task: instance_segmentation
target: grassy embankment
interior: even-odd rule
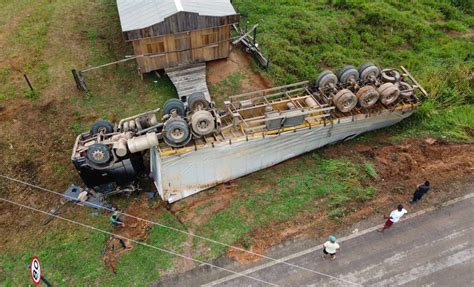
[[[459,5],[464,1],[419,1],[406,4],[402,1],[338,3],[331,4],[324,1],[240,1],[233,2],[252,24],[261,19],[259,42],[272,59],[274,68],[268,74],[278,84],[316,78],[317,72],[327,68],[334,69],[345,64],[359,64],[369,60],[384,66],[405,65],[431,94],[414,118],[396,129],[404,135],[434,134],[459,139],[466,139],[473,134],[473,45],[472,32],[474,21],[472,5]],[[13,1],[3,0],[0,25],[4,27],[15,21],[11,34],[1,41],[5,43],[0,55],[14,62],[10,65],[2,65],[0,71],[0,100],[13,104],[12,99],[29,99],[35,105],[54,97],[61,112],[55,113],[55,125],[50,128],[69,132],[68,138],[85,129],[98,117],[117,118],[159,106],[175,92],[168,81],[150,78],[142,82],[136,78],[133,64],[97,71],[87,78],[92,92],[85,96],[78,94],[71,85],[70,69],[81,64],[90,66],[117,59],[130,52],[122,43],[114,0],[103,0],[84,4],[80,1]],[[351,213],[352,205],[371,199],[375,191],[370,185],[369,177],[375,177],[376,173],[370,163],[361,166],[346,159],[321,159],[317,151],[291,162],[250,176],[238,182],[239,197],[227,208],[199,226],[190,226],[199,234],[228,243],[252,244],[248,236],[256,228],[288,220],[304,211],[326,211],[336,221]],[[48,279],[59,285],[146,285],[159,277],[159,270],[172,267],[172,258],[139,246],[120,259],[116,276],[106,269],[101,260],[102,248],[107,236],[57,222],[45,228],[36,242],[25,241],[0,255],[0,281],[8,285],[20,285],[29,280],[25,267],[33,253],[41,256]],[[180,248],[183,238],[154,227],[146,242],[162,247]],[[63,153],[55,170],[60,178],[66,183],[74,179],[68,161],[71,142],[62,143]],[[82,214],[85,222],[108,229],[107,219],[89,217],[85,212],[69,211],[68,215]],[[205,244],[210,250],[194,255],[200,258],[213,258],[223,253],[224,249],[218,246]],[[29,93],[22,79],[23,71],[29,74],[38,93]],[[159,219],[179,227],[168,214]],[[271,186],[269,191],[260,194],[253,191],[267,185]],[[202,251],[202,242],[194,241],[195,246]],[[57,34],[65,41],[58,40]]]
[[[59,190],[72,182],[78,182],[77,174],[73,171],[69,158],[75,135],[88,129],[98,117],[116,119],[159,107],[169,98],[174,97],[175,91],[170,81],[150,76],[141,81],[137,75],[135,65],[131,63],[90,73],[86,76],[92,92],[85,95],[76,91],[70,69],[92,66],[119,59],[130,52],[124,44],[121,35],[115,1],[107,0],[88,2],[69,0],[64,1],[2,0],[0,44],[4,47],[0,52],[0,106],[5,107],[20,107],[16,122],[21,125],[15,134],[10,128],[11,120],[1,122],[0,156],[2,160],[1,173],[21,177],[29,181],[33,178],[40,178],[40,184]],[[150,283],[159,278],[160,272],[173,266],[174,257],[146,247],[138,246],[123,256],[117,264],[117,276],[103,264],[102,255],[107,235],[56,220],[37,231],[30,230],[35,222],[41,222],[46,218],[25,210],[19,210],[17,216],[23,217],[24,231],[0,253],[0,286],[20,286],[30,282],[27,266],[33,254],[42,258],[44,274],[56,286],[80,286],[101,285],[125,286]],[[17,194],[7,189],[12,186],[2,181],[0,195],[18,200],[25,193],[44,199],[34,201],[35,207],[47,210],[58,203],[58,197],[41,194],[36,190],[14,188]],[[180,250],[180,243],[186,239],[182,235],[152,227],[147,237],[147,243],[167,249]],[[88,210],[74,208],[63,210],[62,215],[110,231],[110,223],[106,217],[92,216]],[[159,217],[150,215],[150,219],[180,228],[180,224],[165,210]],[[17,168],[25,162],[38,167],[34,172],[20,172]],[[23,73],[28,74],[37,93],[30,92],[23,78]],[[121,207],[126,207],[126,200],[119,200]],[[20,145],[26,134],[25,146]]]
[[[285,1],[275,2],[239,0],[234,2],[243,16],[247,16],[250,23],[255,23],[262,19],[259,32],[259,41],[264,50],[272,58],[273,66],[268,73],[275,83],[284,84],[306,79],[315,79],[318,72],[327,69],[335,70],[345,64],[357,65],[370,61],[382,66],[406,66],[430,94],[414,117],[394,129],[393,138],[428,135],[441,136],[458,140],[472,140],[474,128],[474,43],[473,39],[474,9],[472,2],[454,1],[450,2],[428,1],[407,4],[401,1],[370,2],[354,1]],[[213,234],[213,237],[228,243],[237,242],[248,246],[249,236],[257,227],[284,221],[305,210],[316,208],[328,208],[327,216],[336,219],[350,214],[350,204],[361,200],[359,191],[364,190],[362,198],[369,199],[373,192],[355,179],[360,178],[363,169],[367,175],[377,176],[371,163],[361,167],[345,159],[338,159],[339,173],[335,175],[330,167],[336,162],[321,160],[310,160],[319,152],[314,152],[297,160],[306,168],[296,169],[290,164],[260,172],[239,182],[238,193],[250,193],[233,202],[229,208],[219,213],[202,226],[196,228],[201,235]],[[255,190],[266,184],[272,186],[269,193],[255,194]],[[223,252],[223,247],[209,246],[212,250],[209,254],[213,257]],[[319,197],[330,197],[325,203],[312,206]],[[247,218],[239,211],[246,210]],[[324,182],[333,178],[334,182]],[[339,199],[341,204],[334,205]]]
[[[237,0],[235,3],[242,15],[248,17],[249,23],[255,23],[261,20],[259,39],[262,48],[272,58],[273,68],[268,74],[278,83],[289,83],[304,79],[315,79],[318,72],[328,68],[334,70],[346,64],[358,65],[365,62],[370,61],[382,66],[391,67],[405,66],[429,92],[429,97],[414,117],[402,126],[404,135],[430,134],[459,139],[468,139],[472,137],[474,122],[474,94],[473,90],[474,82],[474,5],[472,1],[418,1],[407,3],[403,1],[302,1],[304,0],[274,2]]]

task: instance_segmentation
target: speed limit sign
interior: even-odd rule
[[[37,256],[34,256],[31,262],[30,267],[31,274],[31,278],[34,284],[37,286],[40,284],[42,278],[41,277],[41,269],[40,262]]]

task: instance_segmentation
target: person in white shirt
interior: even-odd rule
[[[80,203],[84,203],[88,199],[89,195],[88,194],[88,190],[86,189],[82,191],[78,196],[78,200]]]
[[[394,224],[392,223],[397,223],[404,214],[408,213],[408,212],[401,204],[399,205],[398,205],[397,209],[391,212],[389,217],[385,223],[384,227],[381,229],[377,231],[381,232],[384,232],[384,230],[389,228]]]
[[[335,260],[336,258],[336,253],[337,251],[340,247],[338,243],[336,243],[336,237],[332,235],[327,239],[330,239],[323,244],[323,252],[322,256],[323,260],[326,260],[326,256],[330,254],[331,260]]]

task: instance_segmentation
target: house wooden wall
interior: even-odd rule
[[[153,54],[153,55],[137,58],[141,73],[146,73],[152,71],[180,65],[209,61],[228,57],[231,47],[230,38],[232,26],[238,19],[238,15],[222,17],[208,17],[200,16],[195,13],[181,12],[170,17],[166,18],[164,22],[160,23],[149,28],[124,33],[127,39],[132,42],[135,55],[142,55]],[[140,38],[146,34],[146,37]]]
[[[123,32],[126,41],[131,41],[151,37],[173,34],[195,30],[199,30],[208,28],[224,26],[239,23],[240,15],[238,14],[220,17],[212,16],[202,16],[196,13],[182,11],[166,18],[161,22],[146,28],[130,31]]]
[[[188,64],[209,61],[228,57],[231,48],[230,39],[230,26],[222,26],[224,27],[213,28],[194,31],[136,40],[132,41],[135,55],[139,55],[154,54],[150,56],[145,56],[137,59],[141,73],[146,73],[152,71],[176,66],[182,64]]]

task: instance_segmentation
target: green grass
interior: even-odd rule
[[[351,213],[343,207],[350,203],[364,202],[371,199],[375,194],[376,190],[365,183],[367,178],[362,167],[347,159],[322,159],[318,153],[314,152],[309,156],[301,158],[296,164],[286,165],[281,165],[248,177],[240,183],[237,192],[243,195],[232,202],[230,207],[216,214],[207,222],[200,226],[196,226],[196,233],[229,244],[239,243],[244,246],[249,244],[245,238],[249,237],[251,232],[259,227],[275,224],[289,220],[302,212],[309,212],[324,208],[330,210],[337,209],[344,210],[344,215]],[[222,254],[227,249],[223,246],[207,243],[195,238],[194,244],[200,250],[207,250],[203,246],[209,247],[211,251],[198,254],[198,258],[214,258]],[[254,192],[263,184],[271,186],[268,191],[261,193]],[[332,210],[329,215],[332,219],[341,217],[342,213],[337,216],[331,215]],[[324,199],[322,206],[318,199]]]
[[[411,126],[410,133],[444,135],[458,139],[465,139],[471,134],[472,122],[461,116],[451,115],[459,111],[458,106],[467,105],[471,112],[474,101],[472,74],[474,67],[474,42],[472,36],[472,30],[474,26],[474,1],[416,1],[408,3],[401,1],[324,1],[292,0],[275,2],[260,0],[239,0],[234,2],[241,14],[251,23],[261,22],[259,28],[259,41],[264,52],[272,58],[273,68],[268,72],[276,84],[286,84],[301,80],[316,79],[317,74],[324,69],[336,69],[346,64],[358,65],[368,61],[384,66],[398,67],[403,64],[429,92],[429,99],[422,106],[417,116],[424,123]],[[448,32],[456,32],[453,36]],[[449,125],[441,124],[448,121]]]
[[[160,272],[172,268],[175,257],[167,253],[148,247],[135,244],[134,248],[121,257],[117,265],[117,276],[103,264],[102,258],[104,245],[109,235],[74,225],[70,226],[56,219],[44,228],[41,234],[35,241],[30,241],[18,246],[18,250],[7,250],[0,255],[0,265],[3,269],[0,273],[0,280],[2,286],[17,286],[24,285],[30,281],[27,267],[31,259],[35,255],[39,257],[42,263],[42,270],[45,277],[55,286],[91,286],[95,285],[110,286],[147,286],[159,279]],[[185,235],[158,227],[153,226],[149,232],[146,243],[159,248],[180,252],[181,245],[186,239]],[[92,217],[83,212],[84,217],[79,221],[107,231],[111,231],[110,222],[106,216]],[[151,218],[163,224],[178,228],[183,228],[170,213],[165,213],[160,217]]]
[[[137,286],[146,286],[159,280],[160,271],[172,269],[175,256],[146,246],[138,245],[131,252],[125,253],[118,263],[117,268],[117,274],[111,282],[111,285],[118,286],[132,285]],[[182,244],[186,239],[186,235],[164,228],[154,226],[148,236],[147,243],[153,246],[164,249],[174,251],[180,253]],[[160,219],[160,223],[179,229],[183,229],[174,216],[169,213],[165,213]]]
[[[241,82],[245,79],[245,75],[239,72],[236,72],[231,75],[219,83],[210,87],[210,92],[213,96],[213,100],[215,101],[218,106],[223,107],[223,101],[227,99],[227,97],[241,93]]]
[[[4,80],[0,86],[0,100],[10,99],[15,97],[24,96],[33,100],[38,98],[39,92],[49,84],[48,65],[42,62],[45,48],[47,47],[47,35],[53,13],[56,7],[54,1],[39,0],[41,1],[20,1],[16,9],[20,7],[25,8],[28,2],[33,8],[27,16],[23,18],[14,26],[13,30],[5,44],[5,49],[0,55],[16,62],[14,66],[15,72],[14,74],[11,67],[2,68],[0,79]],[[32,94],[23,78],[23,74],[27,74],[30,78],[34,87],[37,92]],[[6,1],[7,7],[13,5],[13,1]],[[12,16],[6,18],[11,18]]]
[[[373,164],[369,162],[367,162],[364,164],[364,168],[367,175],[374,179],[377,179],[378,177],[378,175],[375,168]]]
[[[431,135],[464,140],[472,140],[474,123],[474,98],[472,73],[474,69],[474,45],[471,33],[474,26],[473,1],[390,1],[235,0],[234,4],[251,24],[260,22],[258,39],[264,52],[271,57],[274,66],[267,72],[276,84],[286,84],[301,80],[314,80],[319,72],[328,68],[334,70],[345,64],[357,65],[367,61],[386,66],[405,65],[431,94],[413,117],[391,129],[395,138]],[[50,109],[37,118],[56,145],[45,147],[58,151],[51,155],[52,171],[60,179],[55,184],[76,180],[68,158],[75,135],[87,129],[98,117],[114,120],[162,106],[165,100],[175,96],[176,92],[169,79],[148,75],[142,82],[137,75],[136,65],[131,62],[87,73],[86,77],[90,92],[86,94],[75,91],[69,69],[89,67],[120,59],[132,51],[123,41],[114,0],[81,1],[33,0],[1,0],[0,27],[5,27],[18,16],[18,23],[12,27],[0,56],[16,64],[0,66],[0,103],[7,105],[23,98],[31,99],[35,109],[47,98],[56,100]],[[321,211],[337,223],[352,212],[353,206],[371,200],[377,192],[369,183],[378,177],[375,167],[369,162],[356,163],[344,158],[330,159],[320,157],[317,151],[290,162],[251,175],[239,181],[238,198],[202,225],[192,227],[198,234],[231,244],[240,244],[246,248],[252,245],[252,232],[259,228],[290,220],[302,213]],[[106,235],[55,221],[42,232],[35,241],[27,241],[0,253],[0,285],[13,286],[23,285],[30,280],[26,267],[32,255],[40,255],[45,273],[54,285],[64,286],[131,285],[148,285],[158,279],[162,271],[172,268],[174,257],[143,246],[137,246],[118,261],[116,276],[105,267],[101,258]],[[146,243],[179,251],[185,239],[182,235],[155,227],[151,229]],[[219,102],[226,95],[237,94],[246,75],[235,73],[210,90]],[[197,250],[194,255],[201,259],[214,258],[224,253],[226,248],[196,240],[192,241]],[[84,222],[110,230],[107,217],[80,217]],[[156,219],[179,228],[184,228],[168,213]],[[38,93],[32,95],[22,77],[24,72],[29,75]],[[31,158],[45,153],[33,145],[23,156]],[[0,143],[0,148],[11,156],[9,145]],[[130,200],[121,198],[117,200],[123,208]],[[265,185],[269,190],[261,193],[254,192]],[[39,141],[38,135],[33,135],[32,140]]]

